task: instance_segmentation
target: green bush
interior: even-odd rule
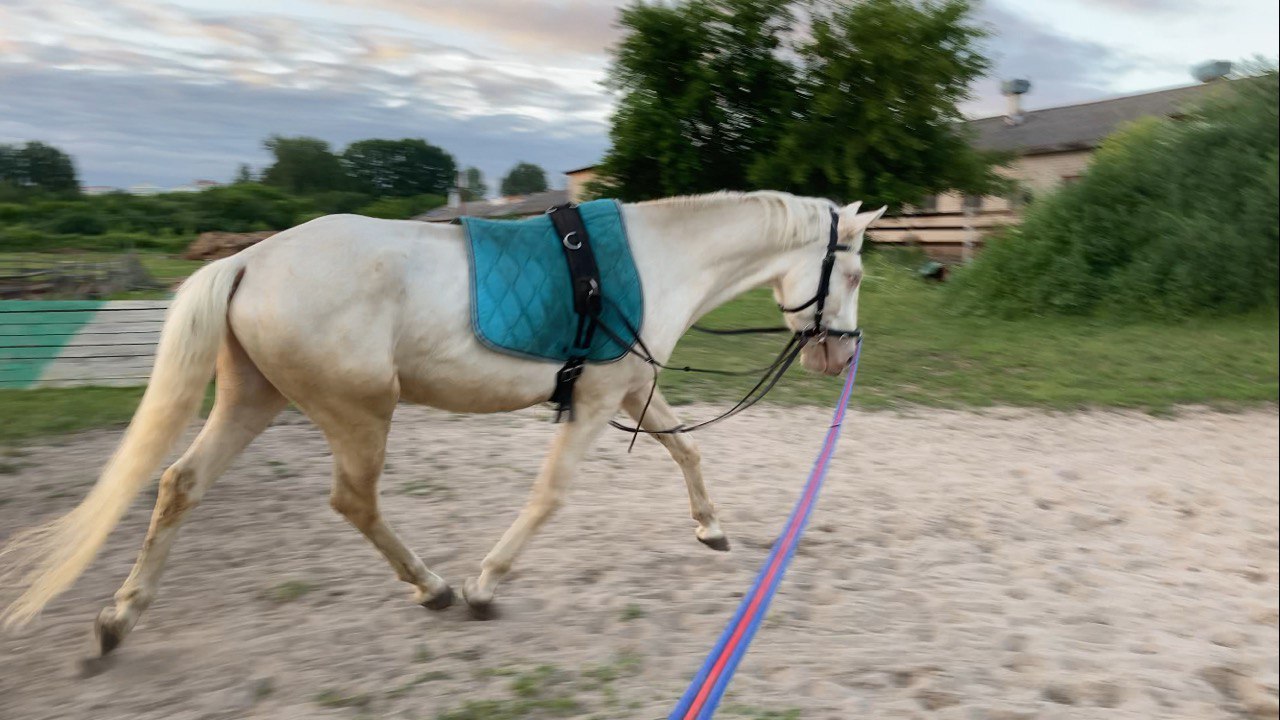
[[[310,203],[316,213],[327,214],[353,213],[363,206],[367,205],[373,198],[366,193],[347,191],[328,191],[310,196]]]
[[[1277,167],[1280,157],[1277,123],[1280,118],[1280,82],[1274,68],[1251,78],[1233,81],[1181,120],[1149,119],[1129,125],[1104,142],[1081,180],[1031,204],[1021,226],[991,240],[975,261],[957,273],[952,289],[958,306],[969,312],[1007,316],[1031,314],[1107,314],[1181,317],[1202,313],[1231,313],[1276,306],[1280,270]]]
[[[65,235],[77,234],[82,235],[100,235],[106,232],[108,228],[106,222],[101,215],[86,209],[74,209],[55,217],[48,225],[49,230],[54,233]]]
[[[358,214],[372,217],[392,219],[408,219],[434,208],[443,205],[446,201],[444,197],[432,194],[396,198],[388,197],[379,199],[356,210]]]
[[[235,232],[244,232],[258,230],[280,230],[292,226],[299,213],[307,209],[305,201],[292,197],[277,189],[255,184],[238,184],[230,186],[211,189],[194,194],[194,205],[199,214],[196,226],[197,231],[217,230]]]
[[[376,199],[360,192],[334,191],[301,196],[255,183],[240,183],[196,193],[173,193],[150,196],[133,196],[123,193],[69,198],[32,190],[11,202],[0,202],[0,249],[16,251],[67,249],[105,251],[132,248],[177,251],[184,248],[194,234],[206,231],[245,232],[259,230],[282,230],[323,215],[356,212],[377,217],[408,218],[444,203],[444,197],[434,195]]]

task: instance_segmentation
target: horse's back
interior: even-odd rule
[[[423,302],[423,294],[416,286],[423,282],[433,283],[465,270],[465,253],[455,229],[410,221],[385,220],[353,215],[324,216],[282,232],[246,250],[245,272],[230,309],[232,329],[257,364],[286,366],[309,365],[316,373],[369,374],[380,378],[391,371],[393,351],[406,315],[448,314],[449,299],[442,293],[429,294],[441,302],[429,302],[426,308],[410,309],[410,304]]]

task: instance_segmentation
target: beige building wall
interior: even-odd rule
[[[1020,157],[1009,165],[1006,175],[1020,181],[1037,196],[1047,193],[1064,182],[1082,176],[1093,154],[1092,150],[1077,151],[1032,155]]]
[[[594,168],[589,168],[566,174],[567,182],[566,188],[570,202],[580,202],[583,198],[585,185],[596,177],[596,173]]]
[[[965,195],[953,192],[938,195],[932,208],[909,208],[900,215],[883,218],[870,233],[876,241],[897,244],[917,245],[933,256],[945,259],[966,259],[970,252],[980,248],[985,236],[1001,227],[1020,222],[1020,206],[1009,197],[984,196],[979,204],[970,197],[966,213]],[[1030,155],[1017,158],[1001,170],[1002,174],[1016,180],[1035,197],[1040,197],[1083,174],[1092,156],[1092,150],[1076,151]]]

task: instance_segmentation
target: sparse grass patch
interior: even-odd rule
[[[274,691],[274,684],[270,678],[263,678],[254,685],[253,695],[255,702],[260,701],[271,695]]]
[[[399,488],[401,494],[417,497],[429,497],[446,498],[451,496],[451,492],[448,488],[428,479],[421,479],[421,478],[402,483]]]
[[[639,605],[635,603],[629,603],[623,610],[621,614],[621,621],[629,621],[645,617],[646,611]]]
[[[619,678],[638,672],[641,665],[639,656],[629,652],[619,654],[612,663],[586,668],[576,673],[546,664],[524,671],[508,668],[487,668],[476,672],[477,677],[511,677],[509,697],[468,702],[454,709],[438,714],[434,720],[522,720],[526,718],[613,717],[617,713],[606,710],[603,714],[589,715],[602,707],[610,709],[621,707],[618,691],[610,685]]]
[[[273,603],[280,604],[296,601],[316,588],[314,584],[300,580],[291,580],[279,584],[265,591],[265,597]]]
[[[366,709],[372,702],[371,696],[366,693],[348,693],[344,691],[333,689],[327,689],[318,694],[314,699],[317,704],[329,708],[347,708],[352,707]]]
[[[267,460],[266,463],[271,469],[276,479],[283,479],[295,477],[299,474],[293,470],[284,462],[276,460]]]
[[[529,698],[542,697],[548,689],[566,683],[570,678],[567,673],[551,665],[541,665],[530,672],[518,675],[512,683],[512,690],[517,696]]]
[[[399,697],[407,693],[416,686],[426,683],[441,680],[448,679],[453,676],[445,671],[437,670],[421,672],[413,678],[399,686],[386,692],[388,697]]]

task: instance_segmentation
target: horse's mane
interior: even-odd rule
[[[702,209],[716,209],[737,205],[748,204],[763,211],[770,236],[776,238],[786,247],[794,247],[825,239],[831,210],[834,206],[832,202],[824,199],[797,196],[779,191],[762,190],[749,192],[731,191],[721,191],[705,194],[677,196],[641,202],[640,206],[651,207]]]

